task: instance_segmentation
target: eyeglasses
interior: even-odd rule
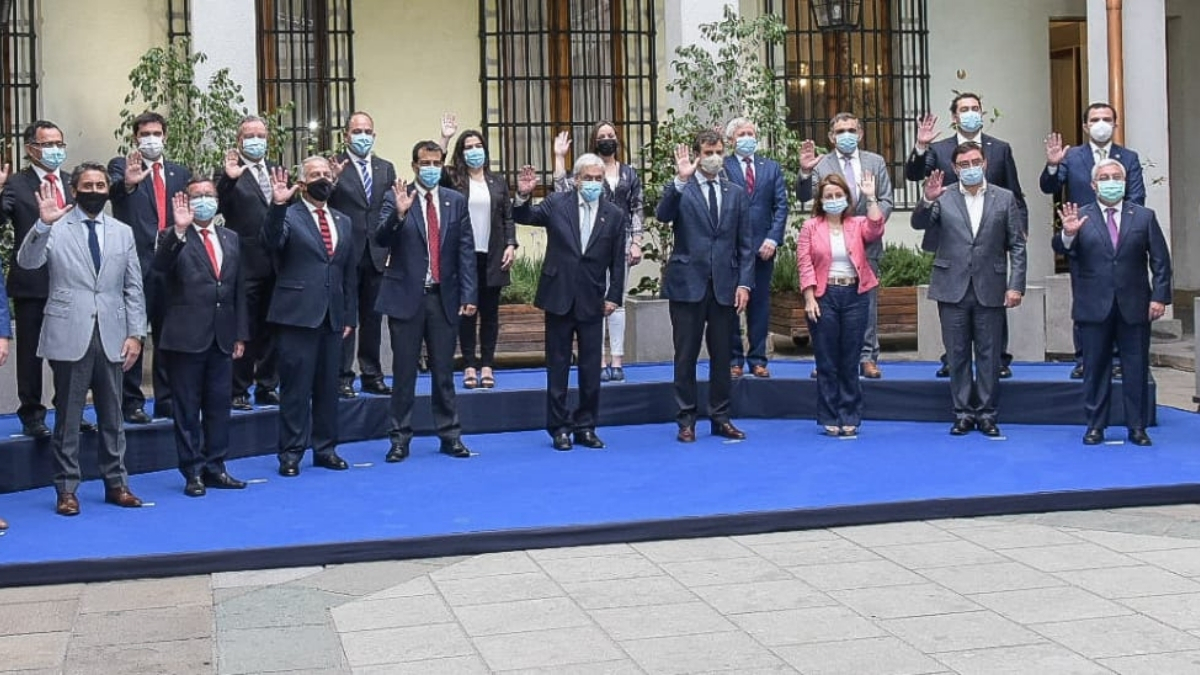
[[[60,142],[32,142],[27,145],[41,149],[47,149],[54,148],[65,149],[68,145],[64,142],[58,141]]]
[[[983,160],[975,160],[977,161],[955,163],[955,166],[960,169],[964,169],[977,168],[981,167],[985,164]]]

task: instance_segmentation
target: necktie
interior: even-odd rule
[[[166,218],[167,210],[167,200],[165,184],[162,174],[162,164],[157,162],[153,164],[153,181],[158,221],[158,231],[165,229],[167,222]]]
[[[267,174],[265,166],[261,164],[255,164],[254,167],[259,185],[265,199],[268,203],[272,201],[272,189],[270,180]]]
[[[714,225],[719,224],[719,211],[715,187],[715,181],[710,180],[707,184],[708,186],[708,203],[710,215]]]
[[[220,267],[213,242],[210,236],[212,232],[207,228],[201,228],[200,230],[209,259],[216,277],[220,278]]]
[[[440,283],[440,227],[435,203],[431,192],[426,192],[425,196],[426,204],[426,220],[430,262],[430,272],[433,283]]]
[[[357,162],[359,166],[362,181],[368,202],[371,201],[373,183],[367,160],[358,160]]]
[[[1119,237],[1119,233],[1115,218],[1116,208],[1107,208],[1106,210],[1108,231],[1114,250],[1116,249]]]
[[[745,181],[747,193],[751,195],[753,194],[755,188],[756,180],[753,165],[751,158],[747,157],[743,159],[745,166]]]
[[[45,179],[50,185],[54,194],[58,208],[62,208],[66,205],[62,191],[59,188],[57,182],[57,176],[53,174],[46,174]]]
[[[323,242],[328,255],[331,259],[334,254],[334,247],[330,227],[323,208],[317,208],[315,211],[318,221],[320,233]]]
[[[843,158],[843,175],[850,189],[852,198],[857,202],[858,190],[856,174],[853,165],[851,156],[845,155]]]
[[[1097,164],[1107,159],[1108,153],[1106,148],[1097,148],[1094,153]]]
[[[593,207],[591,203],[585,201],[583,204],[583,212],[581,218],[580,228],[581,240],[581,250],[586,250],[593,229],[592,220]]]
[[[88,244],[95,270],[98,274],[101,264],[101,255],[100,246],[96,229],[97,221],[89,219],[84,221],[88,228]]]

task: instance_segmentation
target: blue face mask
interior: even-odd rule
[[[960,170],[959,177],[960,182],[967,186],[973,186],[978,185],[984,181],[984,168],[980,166]]]
[[[475,147],[464,150],[463,154],[464,160],[468,167],[473,168],[479,168],[485,165],[486,159],[486,151],[481,147]]]
[[[858,137],[856,132],[844,132],[839,134],[835,138],[835,142],[836,146],[841,153],[847,155],[853,154],[858,149]]]
[[[419,179],[426,189],[431,189],[438,185],[442,176],[442,167],[436,166],[420,166],[418,173]]]
[[[827,214],[838,215],[844,212],[848,207],[848,200],[844,197],[840,198],[824,200],[822,204],[823,209]]]
[[[242,151],[245,156],[253,161],[257,161],[261,159],[265,156],[267,149],[267,142],[266,138],[250,137],[242,140]]]
[[[366,157],[372,150],[375,140],[374,135],[363,133],[360,133],[351,135],[349,147],[353,153],[360,157]]]
[[[958,114],[958,125],[959,129],[968,133],[973,133],[979,131],[983,125],[982,113],[975,111],[966,111]]]
[[[743,136],[736,139],[735,143],[736,151],[739,155],[746,156],[750,156],[754,154],[757,148],[757,138],[750,136]]]
[[[593,203],[597,201],[603,190],[603,185],[601,181],[583,181],[580,186],[580,193],[585,201],[589,203]]]
[[[216,214],[218,209],[218,203],[216,198],[211,196],[201,196],[190,199],[189,203],[193,211],[195,219],[199,221],[211,221]]]
[[[66,148],[51,147],[41,149],[41,163],[50,170],[56,170],[62,165],[66,158]]]
[[[1125,181],[1121,180],[1102,180],[1097,182],[1097,195],[1103,201],[1110,204],[1118,202],[1124,198],[1125,192]]]

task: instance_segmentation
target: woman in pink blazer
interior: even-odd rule
[[[819,181],[812,217],[803,224],[797,243],[797,260],[809,331],[812,336],[816,361],[818,399],[817,420],[829,436],[855,436],[861,422],[862,396],[858,374],[862,337],[866,326],[869,303],[867,292],[878,285],[878,279],[865,258],[865,244],[880,239],[884,233],[885,216],[876,199],[874,175],[865,172],[858,187],[858,196],[869,204],[865,216],[854,216],[854,198],[842,174],[830,174]]]

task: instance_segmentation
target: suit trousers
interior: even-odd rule
[[[1009,340],[1008,329],[1007,309],[1002,316],[1001,351],[1000,364],[1003,366],[1010,366],[1013,361],[1013,355],[1008,352],[1008,344]],[[940,358],[942,364],[947,366],[948,362],[946,353],[944,351]],[[1078,344],[1078,327],[1074,328],[1076,344]],[[1082,363],[1077,347],[1076,359],[1077,363]],[[875,345],[878,346],[877,340]]]
[[[53,433],[53,455],[55,466],[54,484],[59,493],[75,493],[82,478],[79,459],[80,447],[80,421],[89,388],[93,395],[93,401],[99,427],[98,450],[99,469],[106,486],[112,488],[126,486],[128,477],[124,463],[126,442],[121,411],[121,389],[122,377],[121,364],[109,361],[103,350],[98,324],[94,324],[92,339],[82,358],[77,361],[50,361],[59,406],[56,411]]]
[[[1126,426],[1131,429],[1142,429],[1146,428],[1148,392],[1148,371],[1150,336],[1150,323],[1131,324],[1123,321],[1115,300],[1108,317],[1102,322],[1077,322],[1083,354],[1084,378],[1084,402],[1088,428],[1104,429],[1108,426],[1112,383],[1111,374],[1114,346],[1122,362],[1122,391]]]
[[[317,328],[276,325],[276,340],[280,376],[279,461],[300,462],[307,447],[312,447],[315,458],[327,458],[335,452],[339,434],[338,411],[338,375],[341,357],[342,337],[340,330],[332,330],[327,317]]]
[[[706,345],[709,355],[709,398],[708,415],[713,424],[728,422],[730,416],[732,340],[736,330],[737,313],[734,307],[719,304],[716,300],[712,283],[710,279],[704,298],[697,302],[669,301],[674,347],[674,391],[678,408],[677,423],[682,427],[694,427],[698,413],[697,403],[698,393],[696,370],[702,339]]]
[[[478,288],[478,303],[476,315],[460,317],[459,334],[459,343],[466,368],[494,367],[495,355],[499,332],[499,308],[502,286],[486,286],[488,259],[488,253],[476,252],[477,268],[477,277],[480,281]],[[475,348],[478,343],[478,356]]]
[[[743,365],[743,361],[751,366],[767,365],[766,344],[769,329],[771,280],[775,263],[774,257],[768,261],[763,261],[755,252],[755,286],[750,296],[750,301],[745,311],[746,319],[746,341],[750,347],[746,350],[743,343],[740,318],[735,313],[732,334],[732,365]]]
[[[225,472],[225,462],[230,442],[230,430],[231,407],[228,392],[228,384],[232,375],[232,356],[221,351],[214,341],[205,352],[195,353],[161,350],[160,355],[165,361],[171,382],[177,385],[174,400],[173,422],[180,472],[187,478],[197,477],[202,474],[217,475]]]
[[[545,317],[545,346],[547,361],[547,431],[552,434],[595,429],[598,417],[602,360],[603,316],[580,322],[573,314],[561,315],[546,312]],[[573,415],[568,407],[568,397],[572,344],[578,342],[578,373],[579,403]]]
[[[995,420],[997,414],[1000,353],[1003,332],[1005,307],[987,307],[979,303],[972,284],[969,283],[962,299],[956,303],[939,302],[938,307],[943,341],[946,346],[955,419]]]
[[[343,383],[350,384],[355,378],[354,366],[356,353],[361,380],[365,384],[383,381],[381,360],[382,322],[382,315],[375,311],[375,305],[381,284],[382,275],[374,266],[369,252],[365,252],[357,269],[358,277],[358,325],[344,341],[342,353],[340,378]]]
[[[809,331],[812,336],[817,373],[817,423],[823,426],[857,426],[861,423],[863,406],[861,383],[859,379],[860,352],[870,304],[869,294],[859,294],[857,286],[830,286],[818,300],[820,315],[817,321],[808,320]]]
[[[147,313],[151,329],[151,343],[153,351],[152,380],[154,399],[153,417],[169,417],[173,415],[172,394],[169,384],[170,380],[166,359],[157,345],[157,339],[162,333],[163,310],[162,305],[163,280],[161,275],[151,272],[144,275],[144,283]],[[141,388],[143,377],[143,367],[146,352],[144,348],[133,367],[123,373],[123,392],[122,411],[126,413],[145,408],[145,396]]]
[[[273,276],[245,278],[245,299],[250,331],[250,340],[246,343],[244,357],[234,363],[232,396],[248,396],[252,383],[259,390],[274,390],[279,384],[279,368],[275,337],[276,327],[266,321],[275,281]]]
[[[43,402],[43,361],[37,354],[44,315],[46,298],[13,298],[15,326],[15,349],[17,380],[17,390],[19,402],[18,416],[23,424],[44,421],[46,414],[46,407]]]
[[[413,318],[405,320],[389,317],[389,329],[393,354],[393,392],[391,398],[391,441],[407,442],[413,435],[412,420],[418,365],[421,354],[421,345],[425,345],[432,382],[431,396],[433,419],[437,435],[444,441],[457,440],[461,435],[461,428],[456,410],[454,382],[454,354],[457,336],[456,329],[443,308],[440,294],[436,287],[425,294],[421,307]]]

